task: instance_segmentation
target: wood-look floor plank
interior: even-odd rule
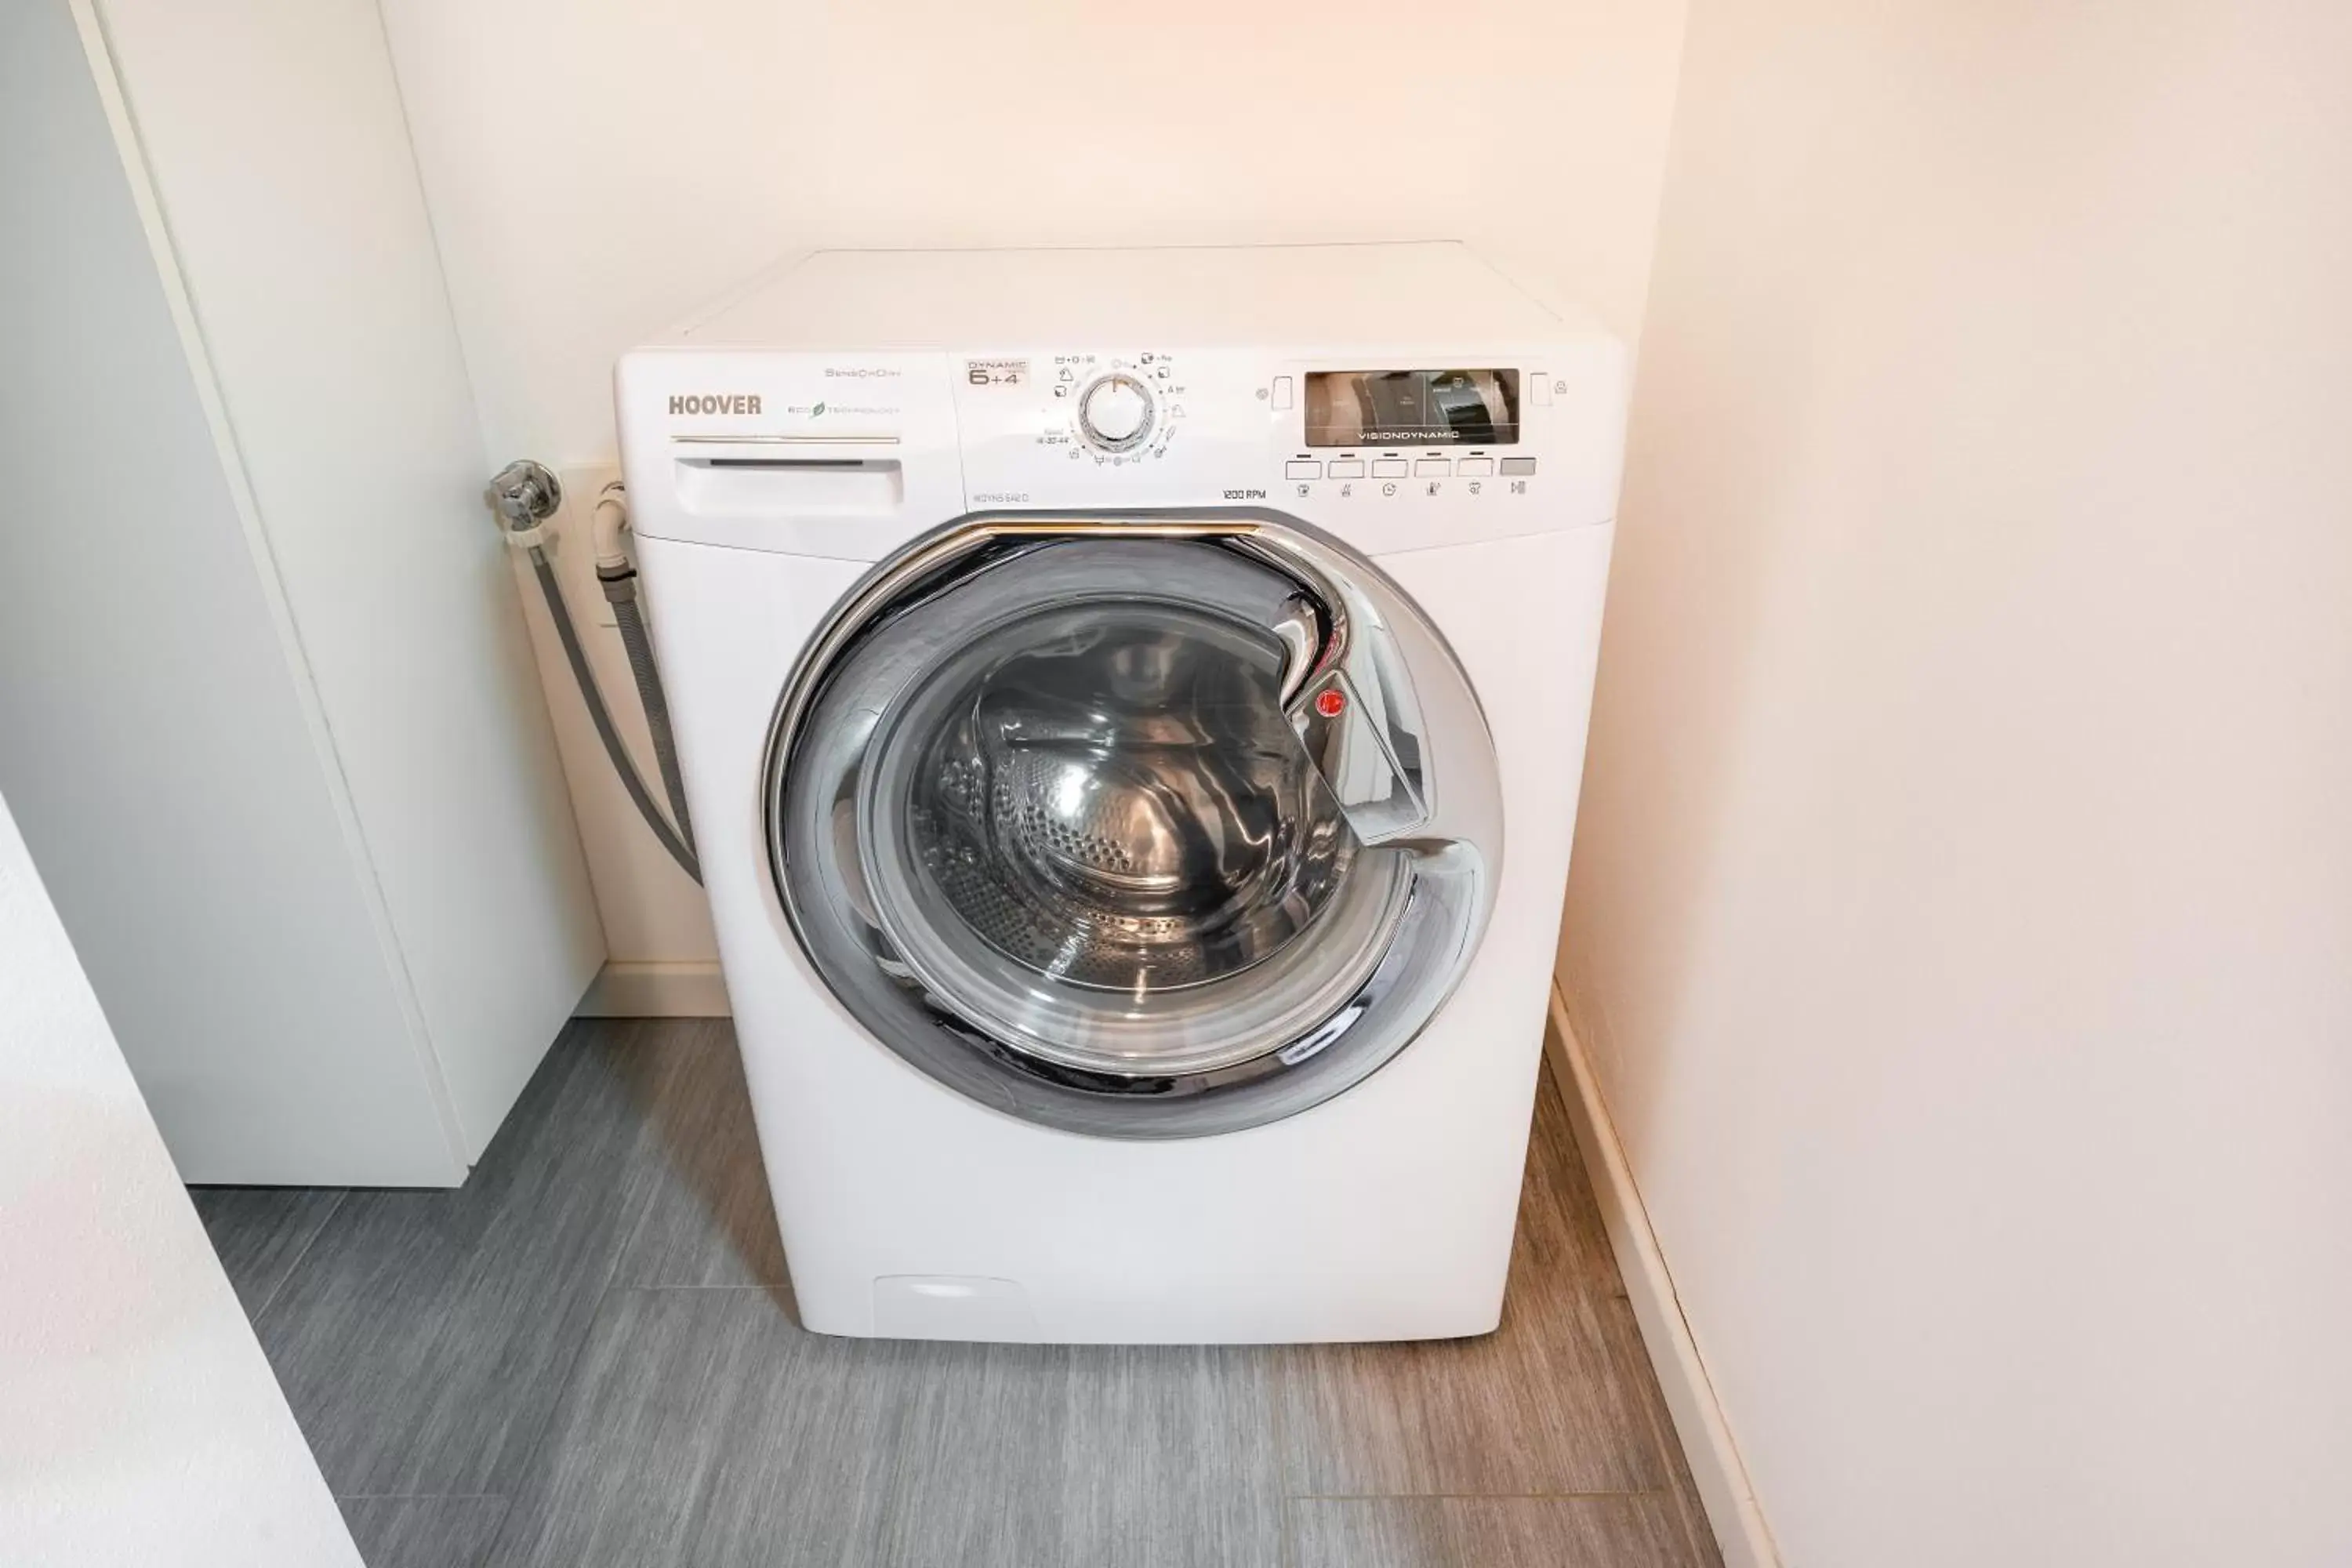
[[[645,1564],[683,1562],[711,1473],[736,1436],[728,1429],[737,1390],[726,1380],[759,1339],[761,1300],[741,1301],[736,1290],[614,1291],[569,1378],[568,1392],[526,1477],[499,1549],[499,1563]]]
[[[1566,1268],[1583,1283],[1583,1290],[1595,1302],[1600,1329],[1613,1363],[1622,1367],[1638,1394],[1655,1448],[1666,1471],[1665,1489],[1673,1500],[1676,1518],[1701,1568],[1720,1568],[1720,1554],[1629,1300],[1575,1136],[1562,1087],[1547,1069],[1541,1080],[1522,1232],[1538,1250],[1532,1261],[1536,1267]],[[1557,1258],[1542,1256],[1549,1230],[1540,1221],[1546,1208],[1558,1213],[1574,1238]]]
[[[640,1025],[581,1020],[557,1043],[465,1185],[454,1191],[354,1191],[329,1220],[258,1324],[263,1344],[330,1484],[338,1494],[507,1494],[538,1439],[612,1273],[657,1156],[644,1117],[680,1055],[648,1046]]]
[[[207,1187],[190,1189],[191,1197],[213,1247],[249,1320],[258,1318],[346,1194],[339,1189]]]
[[[788,1319],[779,1300],[737,1309],[758,1313],[746,1352],[730,1364],[730,1396],[718,1419],[727,1438],[701,1489],[687,1560],[701,1567],[877,1563],[877,1542],[898,1502],[891,1488],[898,1455],[912,1420],[910,1410],[929,1347],[880,1342],[852,1342],[807,1334]],[[924,1521],[948,1517],[945,1498],[912,1504]],[[520,1558],[520,1568],[558,1568],[562,1556]],[[600,1568],[607,1560],[592,1554],[581,1568]],[[551,1457],[560,1468],[570,1459],[560,1448]]]
[[[1662,1489],[1669,1478],[1644,1421],[1637,1373],[1606,1337],[1595,1303],[1570,1292],[1507,1304],[1503,1328],[1486,1339],[1422,1344],[1297,1347],[1284,1352],[1282,1416],[1287,1490],[1294,1496],[1556,1493]]]
[[[341,1498],[337,1500],[366,1568],[483,1568],[509,1506],[504,1497],[423,1497]]]
[[[1617,1348],[1613,1352],[1633,1373],[1641,1393],[1650,1431],[1666,1473],[1664,1490],[1696,1568],[1722,1568],[1719,1550],[1650,1362],[1630,1302],[1619,1296],[1603,1304],[1602,1331]]]
[[[1283,1352],[1282,1422],[1287,1491],[1294,1496],[1559,1493],[1659,1489],[1670,1482],[1648,1415],[1650,1366],[1610,1325],[1616,1274],[1577,1160],[1564,1107],[1547,1081],[1538,1101],[1502,1326],[1483,1339],[1423,1343],[1297,1347]]]
[[[1165,1563],[1173,1568],[1273,1568],[1279,1552],[1280,1464],[1274,1390],[1276,1357],[1263,1347],[1096,1349],[1074,1351],[1066,1388],[1061,1463],[1062,1560],[1071,1564]]]
[[[677,1562],[718,1568],[858,1564],[860,1568],[1054,1568],[1129,1561],[1179,1568],[1276,1568],[1281,1510],[1263,1351],[960,1345],[830,1339],[800,1331],[777,1296],[752,1290],[614,1291],[500,1547],[499,1562],[523,1568]]]
[[[1612,1248],[1575,1138],[1573,1121],[1559,1087],[1548,1068],[1539,1076],[1520,1212],[1520,1226],[1513,1265],[1514,1280],[1536,1274],[1571,1283],[1574,1289],[1601,1297],[1624,1295]]]
[[[664,1020],[659,1026],[660,1049],[675,1055],[674,1069],[654,1080],[658,1089],[642,1108],[651,1138],[651,1184],[614,1278],[619,1286],[719,1286],[786,1284],[785,1263],[731,1023],[724,1019]]]
[[[1553,1498],[1446,1498],[1299,1500],[1289,1506],[1290,1568],[1690,1568],[1691,1562],[1665,1500],[1654,1494]]]

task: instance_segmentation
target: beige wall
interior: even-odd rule
[[[1563,953],[1565,974],[1687,1316],[1787,1563],[1822,1568],[1979,1564],[2344,1563],[2352,1554],[2352,9],[2338,4],[2065,5],[1699,0],[1694,5],[1637,392],[1626,494]]]
[[[1588,305],[1629,337],[1640,321],[1685,0],[1515,0],[1434,14],[1425,5],[1235,0],[1139,7],[1054,0],[704,0],[583,7],[560,0],[383,0],[385,21],[492,463],[524,455],[566,465],[611,457],[610,371],[614,356],[784,254],[818,245],[1097,245],[1450,237],[1472,241],[1537,286]],[[614,959],[708,966],[713,955],[698,894],[661,860],[591,749],[572,748],[574,795]],[[559,715],[576,701],[554,665]]]
[[[1641,310],[1685,0],[1514,0],[1434,16],[1425,5],[1362,0],[1277,5],[1243,0],[1141,7],[1054,0],[711,0],[585,8],[559,0],[383,0],[385,17],[492,453],[566,462],[610,454],[609,370],[615,355],[785,253],[820,245],[1088,245],[1446,237],[1471,240],[1631,333]]]

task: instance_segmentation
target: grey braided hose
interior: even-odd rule
[[[698,858],[687,804],[665,692],[636,595],[636,574],[631,567],[610,573],[601,567],[598,574],[613,609],[653,742],[656,763],[677,834],[687,852],[689,873],[698,879]]]
[[[624,555],[616,566],[600,566],[597,574],[614,610],[654,744],[675,827],[652,799],[614,722],[543,546],[545,525],[562,506],[562,488],[555,473],[541,464],[525,458],[508,465],[492,478],[486,497],[499,518],[509,545],[526,550],[575,682],[604,749],[638,813],[667,853],[698,883],[701,882],[665,696],[636,597],[635,573]]]
[[[528,552],[566,658],[602,743],[633,803],[656,838],[689,877],[700,882],[699,864],[688,840],[672,827],[649,795],[616,729],[597,684],[544,548],[533,544]],[[677,792],[666,705],[657,720],[648,711],[665,777],[684,824],[682,796]],[[638,648],[633,644],[629,650],[633,672],[638,665]],[[638,676],[641,695],[645,689],[643,676]]]

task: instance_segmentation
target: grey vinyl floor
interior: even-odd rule
[[[578,1021],[557,1045],[465,1187],[452,1192],[198,1189],[197,1206],[371,1568],[1679,1568],[1719,1563],[1642,1349],[1557,1092],[1547,1081],[1538,1108],[1503,1328],[1483,1340],[1413,1345],[1118,1349],[845,1342],[797,1327],[731,1034],[724,1021]]]

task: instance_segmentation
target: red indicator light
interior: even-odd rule
[[[1327,719],[1335,718],[1345,709],[1347,700],[1342,691],[1336,688],[1329,688],[1318,694],[1314,704],[1317,713]]]

